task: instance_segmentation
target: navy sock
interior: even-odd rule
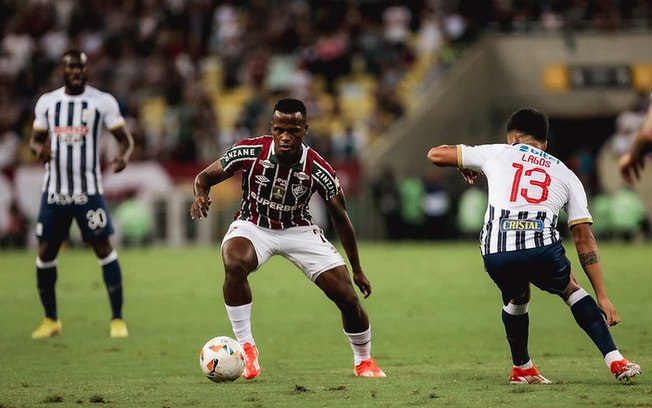
[[[502,313],[502,318],[504,325],[512,356],[513,363],[516,367],[522,365],[530,361],[530,357],[528,351],[529,321],[529,317],[528,313],[517,315],[510,314],[503,310]]]
[[[50,262],[44,264],[38,261],[36,263],[41,263],[41,267],[37,265],[36,271],[37,279],[37,285],[39,296],[45,312],[45,316],[52,319],[57,320],[57,311],[56,300],[55,285],[57,278],[57,272],[56,263]]]
[[[603,316],[595,300],[590,296],[585,296],[571,306],[571,310],[576,321],[581,328],[586,332],[602,353],[603,357],[608,353],[617,349]]]
[[[112,319],[118,318],[122,318],[123,291],[122,286],[121,269],[117,257],[114,260],[102,265],[103,277],[107,290],[112,311]]]

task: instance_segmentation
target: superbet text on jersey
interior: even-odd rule
[[[489,187],[488,206],[481,235],[481,250],[483,255],[494,253],[542,247],[557,242],[560,238],[556,228],[560,210],[565,209],[568,215],[568,225],[593,221],[588,210],[586,193],[578,177],[555,157],[534,147],[524,144],[507,145],[503,144],[472,146],[458,145],[458,167],[480,170],[486,175]]]
[[[273,229],[283,229],[296,226],[312,225],[308,204],[313,193],[317,192],[326,202],[340,193],[340,186],[334,170],[318,153],[304,144],[299,162],[292,166],[281,165],[274,152],[273,136],[265,136],[242,140],[229,149],[220,160],[223,170],[231,175],[242,171],[242,193],[240,210],[235,214],[235,219],[246,220],[263,227]]]

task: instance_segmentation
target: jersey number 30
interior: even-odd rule
[[[543,168],[537,167],[529,169],[524,171],[524,165],[517,163],[512,163],[512,165],[516,170],[511,190],[510,202],[516,202],[519,194],[529,203],[534,204],[538,204],[547,200],[549,192],[548,187],[551,182],[551,177]],[[525,180],[532,187],[528,188],[520,188],[521,183],[523,176],[525,176]]]

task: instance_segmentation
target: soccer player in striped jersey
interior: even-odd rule
[[[628,380],[640,372],[640,367],[624,358],[616,347],[608,328],[619,323],[620,319],[606,292],[596,241],[590,229],[592,219],[587,207],[587,198],[583,187],[577,176],[555,157],[545,152],[547,145],[548,119],[546,115],[533,109],[525,108],[513,113],[507,124],[507,144],[441,146],[430,149],[428,159],[437,166],[458,167],[469,184],[483,172],[488,181],[488,206],[480,239],[480,248],[484,261],[485,269],[501,291],[503,300],[502,317],[513,360],[513,366],[509,380],[513,384],[550,384],[533,365],[528,350],[530,283],[541,289],[560,296],[568,305],[577,323],[591,338],[603,355],[606,364],[618,380]],[[569,225],[581,265],[593,287],[598,303],[580,286],[573,275],[556,227],[562,207],[567,212]]]
[[[643,123],[639,129],[633,145],[630,151],[624,154],[619,161],[619,167],[622,178],[629,184],[633,184],[634,181],[640,179],[640,174],[644,167],[647,154],[652,153],[652,94],[650,94],[650,103]]]
[[[112,162],[114,172],[120,172],[125,168],[133,148],[133,139],[126,127],[115,97],[86,84],[87,56],[76,49],[64,52],[59,69],[64,81],[64,86],[41,96],[36,103],[32,137],[30,141],[31,150],[46,169],[36,233],[39,242],[36,263],[37,284],[41,302],[45,311],[45,318],[37,329],[32,334],[32,338],[45,338],[59,334],[62,329],[57,310],[55,287],[57,276],[57,254],[63,242],[67,239],[72,220],[76,221],[85,242],[91,245],[99,261],[108,293],[112,314],[110,325],[110,336],[114,338],[128,337],[127,325],[122,318],[123,294],[121,272],[117,254],[108,238],[114,231],[102,190],[99,154],[99,140],[106,127],[119,142],[119,152]]]
[[[317,152],[303,143],[308,127],[305,105],[300,100],[286,98],[278,101],[274,106],[271,124],[271,135],[242,140],[229,149],[224,155],[197,175],[194,184],[195,198],[190,209],[192,219],[207,217],[211,201],[209,194],[211,187],[231,177],[239,171],[242,175],[242,192],[240,208],[223,239],[221,249],[225,273],[223,292],[227,313],[237,340],[242,344],[247,356],[244,378],[251,379],[259,374],[258,350],[252,334],[250,322],[252,295],[247,276],[262,266],[272,255],[280,255],[291,261],[333,301],[340,310],[345,334],[349,339],[354,355],[354,374],[365,377],[385,377],[371,356],[371,330],[368,317],[354,289],[345,262],[337,250],[325,237],[321,229],[312,222],[309,207],[309,199],[315,191],[322,197],[352,267],[354,281],[366,299],[371,293],[371,286],[360,264],[354,229],[346,210],[344,194],[333,169]]]

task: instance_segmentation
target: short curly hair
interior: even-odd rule
[[[532,108],[522,108],[512,114],[507,123],[506,129],[508,133],[512,131],[516,131],[533,137],[540,142],[546,142],[549,128],[549,123],[547,115],[544,113]]]

